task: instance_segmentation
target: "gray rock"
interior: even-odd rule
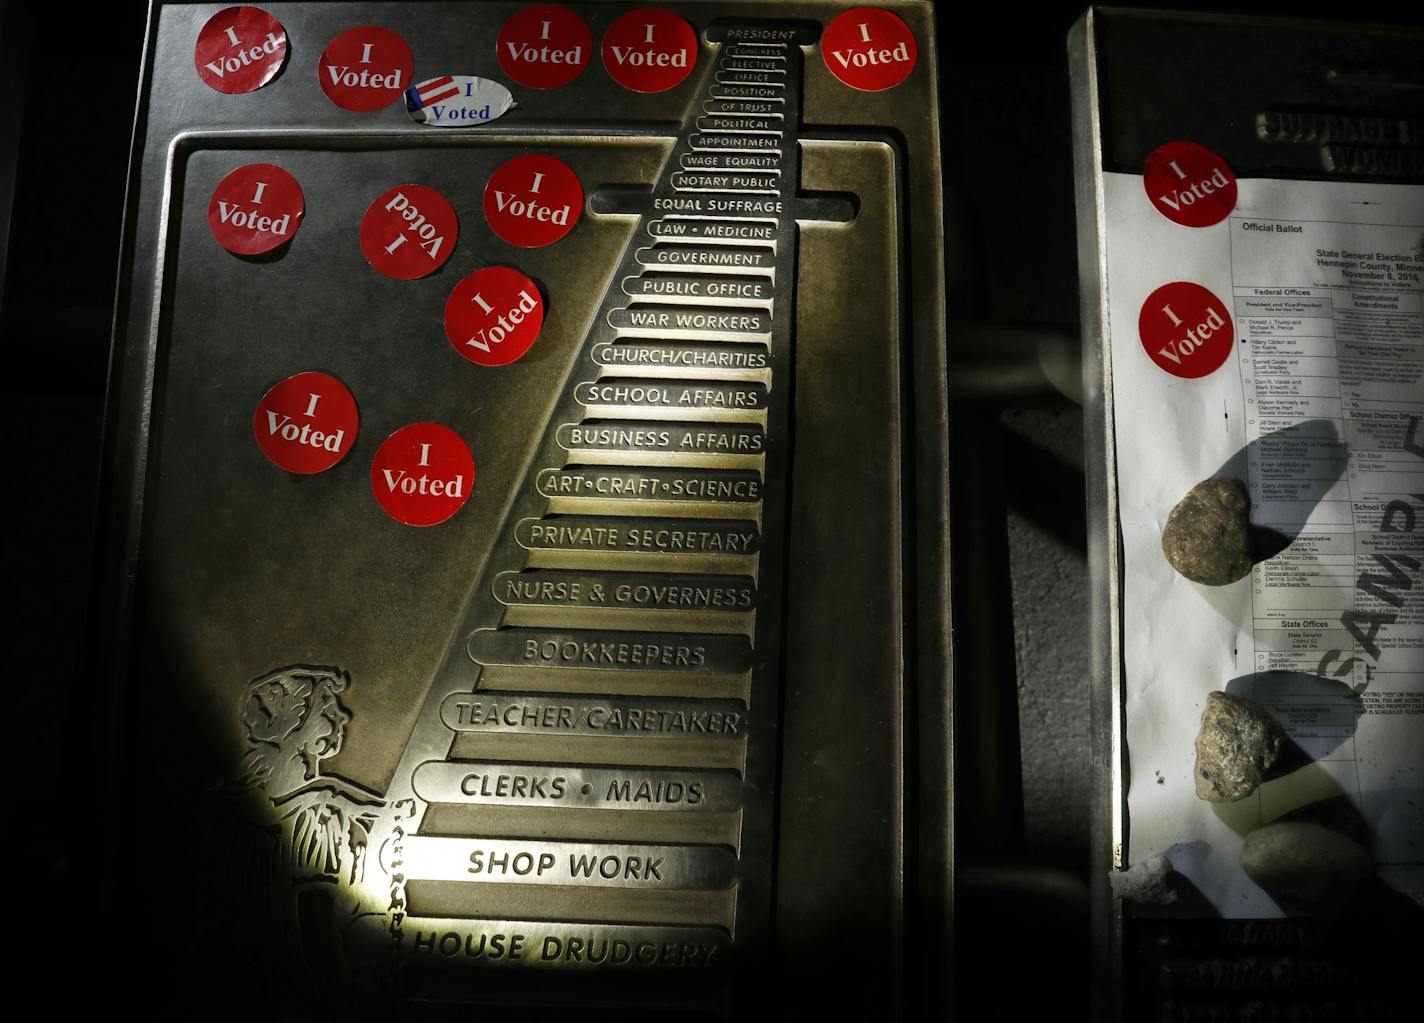
[[[1269,824],[1246,836],[1241,853],[1241,864],[1247,875],[1283,908],[1318,913],[1333,913],[1347,908],[1359,887],[1373,872],[1373,861],[1369,852],[1346,835],[1314,823],[1297,821]]]
[[[1244,698],[1223,692],[1212,692],[1208,695],[1195,745],[1196,759],[1194,774],[1196,795],[1201,799],[1214,802],[1237,801],[1251,794],[1261,783],[1266,772],[1278,759],[1285,741],[1284,731],[1268,713]]]
[[[1121,871],[1110,871],[1109,876],[1110,886],[1114,897],[1129,902],[1164,905],[1177,901],[1178,895],[1172,884],[1174,869],[1167,856],[1158,854]]]
[[[1248,517],[1250,503],[1246,485],[1238,479],[1210,479],[1197,484],[1170,512],[1162,537],[1162,548],[1168,561],[1181,575],[1197,583],[1216,586],[1228,584],[1248,576],[1253,566],[1249,548]]]

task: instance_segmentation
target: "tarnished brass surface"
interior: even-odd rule
[[[286,5],[280,11],[295,51],[275,84],[243,98],[192,95],[190,37],[210,10],[166,3],[155,8],[117,354],[113,619],[104,635],[127,710],[193,750],[180,772],[150,748],[125,749],[122,762],[152,780],[145,804],[181,807],[194,854],[169,877],[182,900],[209,883],[207,922],[175,957],[187,983],[230,973],[247,949],[300,948],[301,973],[374,998],[484,1000],[495,988],[449,986],[446,975],[654,974],[703,1007],[724,1005],[731,974],[821,962],[838,926],[873,935],[864,970],[867,998],[897,989],[903,968],[904,900],[919,871],[947,879],[947,728],[936,739],[927,832],[915,838],[915,700],[927,729],[948,719],[948,663],[943,534],[944,380],[933,32],[927,4],[894,5],[918,35],[921,70],[892,93],[854,93],[829,77],[815,41],[842,4],[670,4],[699,30],[702,51],[688,84],[667,94],[633,98],[593,65],[575,86],[521,98],[521,108],[483,128],[440,132],[383,119],[359,128],[305,80],[324,41],[354,23],[397,27],[427,66],[500,77],[492,56],[449,37],[488,37],[522,4]],[[363,417],[355,450],[332,471],[300,478],[277,471],[251,443],[251,407],[272,382],[308,368],[335,373],[354,391]],[[472,499],[450,522],[423,530],[398,525],[376,507],[367,478],[373,452],[392,430],[419,420],[448,424],[470,443],[478,468]],[[489,263],[519,266],[545,290],[548,317],[529,355],[497,370],[470,366],[449,350],[440,325],[446,295],[465,272]],[[405,180],[437,187],[460,213],[460,243],[448,266],[421,282],[390,281],[366,267],[354,235],[370,198]],[[574,166],[589,198],[578,228],[547,249],[515,249],[489,232],[479,206],[485,180],[508,158],[535,149]],[[302,182],[308,208],[297,241],[273,259],[238,260],[214,245],[203,213],[214,186],[234,165],[277,162]],[[279,955],[251,968],[276,998],[302,987]],[[578,4],[595,35],[630,4]],[[778,113],[750,112],[740,88],[755,80]]]

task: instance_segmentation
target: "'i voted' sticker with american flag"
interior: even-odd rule
[[[502,84],[480,77],[461,75],[448,75],[423,81],[407,89],[405,95],[407,111],[415,122],[434,126],[454,127],[484,124],[497,119],[514,106],[513,96]]]

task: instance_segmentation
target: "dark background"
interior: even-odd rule
[[[1088,746],[1087,596],[1081,411],[1069,395],[1040,376],[1010,373],[1019,356],[1011,338],[985,333],[986,326],[1032,325],[1076,359],[1077,286],[1065,39],[1083,3],[959,4],[939,14],[954,409],[955,606],[969,611],[957,622],[957,991],[965,1005],[1051,1011],[1063,1020],[1089,1019],[1088,841],[1091,776]],[[80,674],[89,606],[101,430],[122,214],[146,6],[137,2],[71,6],[26,0],[0,6],[0,240],[8,235],[0,316],[7,462],[4,558],[11,593],[8,704],[13,761],[35,786],[41,824],[24,835],[33,884],[83,890],[74,850],[87,848],[81,806],[94,795],[67,783],[63,764],[83,755],[75,740],[101,713],[104,679]],[[1419,22],[1424,4],[1135,4],[1139,6]],[[43,823],[78,820],[72,833]]]

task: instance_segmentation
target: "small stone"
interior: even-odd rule
[[[1155,855],[1122,871],[1111,871],[1108,877],[1114,897],[1125,901],[1143,904],[1171,904],[1177,900],[1178,894],[1172,884],[1172,879],[1175,875],[1173,865],[1165,855]]]
[[[1317,824],[1301,821],[1271,823],[1246,836],[1241,853],[1241,864],[1247,875],[1283,908],[1328,913],[1340,911],[1348,906],[1359,887],[1373,872],[1373,861],[1369,852],[1347,836]]]
[[[1196,758],[1194,773],[1196,795],[1201,799],[1214,802],[1237,801],[1251,794],[1261,783],[1267,770],[1275,763],[1285,742],[1285,734],[1278,722],[1262,709],[1244,698],[1223,692],[1212,692],[1208,694],[1195,744]]]
[[[1238,479],[1210,479],[1197,484],[1170,512],[1162,537],[1162,548],[1168,561],[1181,575],[1197,583],[1216,586],[1229,584],[1248,576],[1253,564],[1250,553],[1248,527],[1249,499],[1246,485]]]

